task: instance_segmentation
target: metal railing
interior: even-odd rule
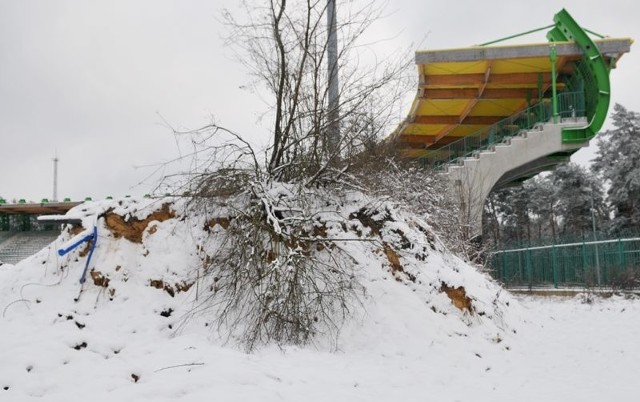
[[[588,241],[504,250],[492,253],[489,263],[492,276],[507,286],[514,287],[526,286],[530,287],[547,286],[561,287],[571,286],[592,287],[599,286],[608,288],[629,289],[640,288],[640,237]]]
[[[542,101],[525,109],[490,126],[482,129],[455,142],[434,150],[430,150],[422,157],[424,165],[442,167],[455,162],[459,159],[471,156],[474,152],[484,150],[496,144],[503,143],[507,139],[517,135],[522,131],[531,130],[536,124],[548,122],[553,118],[551,99],[543,99]],[[564,92],[557,95],[558,105],[558,118],[581,117],[586,115],[584,96],[583,92]]]

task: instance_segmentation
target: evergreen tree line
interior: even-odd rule
[[[589,168],[572,163],[561,164],[552,172],[538,175],[518,186],[503,189],[492,193],[485,204],[484,229],[484,238],[498,248],[519,244],[535,244],[581,240],[592,240],[595,235],[598,239],[640,234],[640,114],[616,104],[612,115],[614,129],[600,133],[597,140],[598,150]]]

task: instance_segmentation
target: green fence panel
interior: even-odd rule
[[[492,254],[489,263],[493,276],[508,286],[539,286],[552,287],[569,286],[598,286],[626,288],[640,288],[640,237],[589,241],[500,250]]]

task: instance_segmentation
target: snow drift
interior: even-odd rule
[[[48,396],[48,400],[75,400],[67,395],[71,381],[78,398],[89,395],[98,382],[113,396],[159,399],[198,394],[193,387],[204,387],[201,379],[224,372],[224,367],[209,368],[216,361],[234,371],[241,367],[231,361],[250,359],[243,351],[242,328],[220,320],[213,295],[216,291],[215,260],[221,239],[232,224],[234,209],[227,204],[217,204],[197,216],[185,201],[177,199],[127,199],[85,203],[69,211],[68,216],[81,217],[85,229],[97,222],[98,238],[84,286],[79,283],[90,246],[80,247],[63,258],[55,250],[84,228],[68,226],[53,244],[19,264],[0,266],[0,290],[2,361],[0,372],[0,391],[25,398]],[[359,287],[358,300],[351,300],[344,317],[336,317],[336,331],[318,330],[312,334],[310,351],[355,354],[371,351],[394,354],[453,337],[506,349],[520,318],[517,303],[486,275],[448,253],[422,220],[396,209],[391,203],[372,199],[358,193],[351,193],[331,204],[318,202],[314,252],[322,252],[328,238],[349,258],[348,268]],[[168,372],[201,372],[181,386],[166,384]],[[259,353],[274,353],[267,344]],[[131,391],[130,384],[149,384]]]

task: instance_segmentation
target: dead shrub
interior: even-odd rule
[[[311,342],[316,334],[326,334],[335,339],[342,323],[355,305],[359,305],[364,289],[356,279],[353,260],[326,236],[326,227],[314,217],[305,213],[305,204],[316,202],[316,195],[303,192],[294,195],[283,192],[275,195],[259,187],[254,187],[247,205],[241,206],[225,230],[218,233],[220,242],[204,270],[212,291],[203,304],[217,310],[218,328],[240,338],[247,351],[267,343],[304,345]]]

